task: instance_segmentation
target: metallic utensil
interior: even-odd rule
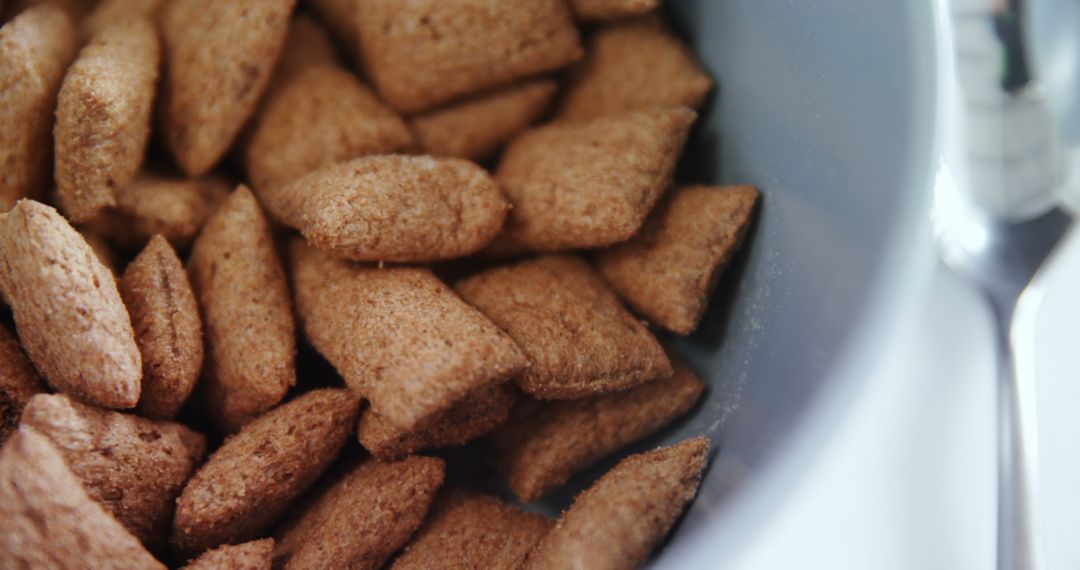
[[[953,8],[957,72],[962,100],[960,106],[966,139],[963,163],[967,184],[940,187],[935,197],[934,226],[941,256],[948,267],[972,283],[985,298],[994,316],[998,356],[999,455],[997,567],[1006,570],[1042,568],[1037,515],[1038,456],[1033,379],[1018,373],[1010,338],[1014,313],[1020,298],[1040,267],[1070,226],[1073,219],[1056,206],[1066,170],[1058,137],[1043,95],[1029,74],[1022,33],[1020,1],[955,0]]]

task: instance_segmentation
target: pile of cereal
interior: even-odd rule
[[[444,485],[448,463],[481,453],[520,502],[538,501],[584,470],[690,412],[706,388],[700,379],[653,334],[656,327],[681,336],[695,331],[717,279],[744,237],[759,196],[753,187],[673,186],[673,169],[713,82],[656,11],[660,0],[305,0],[78,0],[9,0],[0,34],[0,482],[0,568],[499,568],[633,568],[645,563],[696,493],[710,447],[703,437],[625,458],[581,494],[557,520],[532,513],[463,480]]]

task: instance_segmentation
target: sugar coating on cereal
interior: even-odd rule
[[[99,234],[126,250],[139,250],[155,235],[161,234],[176,250],[187,250],[202,227],[230,193],[231,186],[222,179],[215,177],[188,179],[167,177],[157,174],[144,172],[132,183],[116,190],[116,206],[101,213],[96,220],[83,227],[92,227]]]
[[[708,299],[714,288],[722,271],[741,244],[749,226],[758,196],[758,191],[750,186],[712,187],[708,186],[692,186],[677,190],[656,209],[639,234],[627,241],[600,252],[596,258],[596,267],[601,274],[630,305],[653,322],[672,332],[685,335],[695,330],[704,313]]]
[[[698,401],[704,390],[704,383],[679,359],[671,357],[674,373],[670,378],[663,378],[609,395],[569,401],[527,403],[515,409],[511,420],[490,437],[490,450],[493,461],[519,499],[526,502],[535,501],[564,484],[571,476],[625,446],[654,432],[686,413]]]
[[[405,122],[351,72],[333,65],[317,65],[296,73],[276,90],[260,112],[244,150],[244,158],[249,178],[258,192],[281,186],[323,166],[368,155],[394,153],[412,144],[412,136]]]
[[[20,426],[28,426],[48,437],[62,454],[71,470],[80,480],[90,497],[99,502],[133,534],[149,546],[159,548],[164,545],[171,523],[175,500],[206,452],[206,442],[203,436],[177,423],[154,421],[133,415],[100,409],[79,403],[64,395],[39,394],[25,407]]]
[[[361,445],[380,460],[398,459],[422,449],[462,445],[490,432],[507,420],[515,400],[515,393],[511,386],[502,384],[482,388],[469,395],[445,411],[436,415],[415,429],[408,431],[398,429],[371,410],[367,410],[361,417],[358,427],[358,437]]]
[[[161,125],[165,142],[182,169],[190,176],[202,176],[221,159],[255,108],[276,62],[287,34],[289,19],[296,0],[177,0],[164,4],[161,21],[166,71],[162,84]]]
[[[456,157],[477,160],[489,158],[506,142],[527,128],[546,111],[557,90],[558,86],[554,79],[541,78],[523,81],[460,101],[412,118],[410,123],[416,135],[419,147],[425,152],[434,156]]]
[[[197,303],[187,274],[175,251],[163,237],[159,235],[151,239],[148,245],[126,268],[118,283],[121,296],[129,312],[143,363],[142,393],[136,410],[144,416],[156,419],[169,419],[176,415],[196,384],[202,369],[204,354],[202,324]]]
[[[38,198],[49,181],[52,151],[52,129],[57,96],[65,71],[75,54],[76,46],[73,25],[68,15],[55,4],[47,3],[27,9],[0,28],[0,85],[5,86],[0,91],[0,212],[7,212],[22,197]]]
[[[181,568],[181,570],[272,570],[272,554],[274,543],[273,538],[266,538],[242,543],[222,546],[206,551],[197,558]]]
[[[513,205],[505,229],[509,237],[537,251],[551,251],[608,246],[628,239],[638,230],[652,207],[671,183],[672,173],[696,114],[685,108],[662,108],[600,118],[582,123],[555,123],[528,130],[509,144],[497,168],[496,178]]]
[[[295,328],[286,276],[268,223],[250,190],[241,185],[208,221],[193,245],[188,265],[190,279],[201,309],[206,338],[205,392],[212,419],[227,430],[233,431],[278,403],[296,382],[295,365]]]
[[[576,17],[581,20],[586,21],[617,19],[649,12],[657,8],[661,4],[660,0],[570,0],[570,4]]]
[[[313,247],[356,261],[428,262],[465,256],[481,249],[499,232],[510,207],[493,178],[482,168],[466,160],[395,155],[366,157],[326,166],[264,196],[268,211],[280,221],[299,230]]]
[[[0,446],[14,431],[18,425],[19,418],[28,401],[35,395],[44,391],[45,387],[33,366],[23,351],[15,334],[4,325],[0,323]]]
[[[428,110],[439,104],[520,78],[561,68],[582,57],[579,35],[564,0],[521,0],[511,3],[492,2],[488,0],[420,0],[404,3],[394,0],[357,0],[354,5],[358,15],[355,21],[365,68],[384,99],[399,111],[413,113]]]
[[[588,55],[572,72],[558,115],[562,119],[582,120],[601,116],[665,106],[680,106],[696,109],[701,108],[714,83],[684,43],[672,34],[658,16],[648,16],[602,26],[589,40]]]
[[[61,207],[70,219],[76,222],[91,220],[103,209],[114,205],[116,189],[127,185],[134,180],[143,161],[150,132],[151,113],[157,80],[160,54],[157,32],[152,24],[142,19],[132,19],[105,27],[81,50],[64,78],[59,94],[55,129],[55,178]]]
[[[64,456],[48,438],[30,428],[20,428],[0,450],[0,568],[116,568],[122,562],[124,568],[165,569],[128,530],[91,497],[66,463]]]
[[[348,390],[323,389],[308,392],[266,413],[248,424],[216,450],[189,481],[177,501],[173,524],[172,545],[182,552],[197,552],[224,544],[251,540],[260,537],[322,473],[338,455],[355,426],[359,402]]]
[[[492,497],[469,491],[455,489],[441,494],[432,507],[428,519],[392,565],[392,570],[421,570],[431,568],[450,570],[486,569],[491,570],[516,570],[536,544],[551,528],[553,521],[540,514],[526,512]]]
[[[318,570],[326,568],[349,568],[359,570],[375,570],[381,567],[389,556],[403,546],[423,521],[444,479],[445,465],[442,459],[418,456],[411,456],[396,462],[381,462],[370,459],[362,462],[318,495],[278,531],[274,560],[285,570]]]
[[[539,399],[572,399],[618,391],[672,375],[671,365],[661,346],[648,330],[623,307],[615,295],[583,260],[569,255],[549,255],[508,266],[496,267],[459,282],[455,288],[466,301],[478,309],[513,338],[529,358],[529,367],[515,377],[514,382],[525,392]]]
[[[21,200],[9,213],[0,216],[0,268],[0,291],[12,310],[19,339],[28,356],[50,386],[92,404],[109,408],[130,408],[136,405],[140,395],[142,364],[129,316],[119,294],[113,273],[105,267],[85,241],[55,209],[31,200]]]
[[[427,269],[399,267],[381,269],[337,260],[296,240],[289,247],[297,315],[308,340],[337,370],[351,388],[369,400],[372,410],[399,430],[410,431],[432,416],[446,410],[479,388],[505,382],[526,367],[526,358],[514,342],[479,312],[469,306]]]
[[[144,19],[156,25],[163,0],[100,0],[90,13],[78,23],[79,36],[86,42],[106,27],[132,19]]]
[[[710,441],[699,436],[668,447],[626,458],[579,496],[532,552],[523,568],[531,570],[574,568],[607,569],[630,569],[640,567],[668,532],[685,507],[695,496],[707,458]]]

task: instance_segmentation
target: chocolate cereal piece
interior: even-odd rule
[[[295,381],[295,328],[286,277],[268,224],[251,192],[241,185],[210,219],[193,245],[188,268],[191,281],[201,308],[206,337],[205,389],[213,420],[226,429],[233,431],[279,402]]]
[[[272,553],[274,542],[272,538],[267,538],[234,545],[226,545],[207,551],[188,564],[183,566],[181,570],[272,570]]]
[[[557,83],[551,79],[531,79],[459,102],[413,118],[411,124],[422,150],[431,155],[481,160],[490,157],[507,141],[519,134],[544,113],[557,90]]]
[[[455,490],[440,495],[433,506],[430,516],[404,551],[393,564],[392,570],[422,570],[432,568],[447,570],[516,570],[536,544],[551,529],[552,521],[542,515],[524,512],[495,498],[468,491]]]
[[[139,251],[154,235],[160,234],[172,245],[179,250],[186,250],[207,220],[217,209],[230,193],[230,185],[218,178],[184,179],[164,177],[156,174],[143,173],[131,184],[116,190],[116,208],[104,211],[91,225],[99,234],[106,236],[123,249]]]
[[[50,438],[63,455],[72,471],[81,481],[90,497],[99,502],[131,532],[151,548],[163,546],[171,522],[175,501],[185,483],[206,452],[205,437],[177,423],[157,422],[132,415],[99,409],[79,403],[64,395],[39,394],[30,400],[23,413],[21,423]]]
[[[151,111],[157,80],[160,53],[157,33],[152,24],[142,19],[132,19],[104,28],[82,49],[65,77],[59,94],[55,130],[55,175],[60,205],[69,218],[78,223],[92,219],[104,208],[115,204],[115,190],[133,181],[143,161],[150,132]]]
[[[290,16],[296,0],[177,0],[164,3],[162,25],[166,72],[162,86],[162,122],[164,138],[173,155],[189,176],[202,176],[223,156],[254,109],[274,67],[285,39]]]
[[[596,266],[599,272],[632,307],[655,323],[675,333],[686,335],[695,330],[705,310],[708,299],[718,280],[720,274],[742,242],[749,225],[758,196],[757,190],[750,186],[715,187],[693,186],[676,191],[652,214],[640,233],[628,241],[601,252],[596,258]]]
[[[558,123],[533,129],[520,136],[507,148],[497,169],[496,178],[513,204],[506,227],[508,236],[538,251],[549,251],[607,246],[626,240],[638,230],[655,203],[670,184],[673,170],[696,114],[688,109],[665,108],[600,118],[584,123]]]
[[[539,399],[572,399],[618,391],[671,375],[672,369],[663,349],[642,323],[636,320],[585,262],[575,257],[563,255],[551,255],[485,271],[458,283],[455,289],[466,301],[477,308],[513,338],[529,358],[529,367],[513,379],[523,391]]]
[[[349,71],[332,65],[317,65],[296,74],[276,91],[260,114],[245,150],[246,169],[253,185],[260,193],[282,185],[323,166],[372,154],[390,154],[412,144],[412,136],[404,121]]]
[[[0,28],[0,111],[0,212],[7,212],[21,197],[38,197],[50,179],[50,161],[52,154],[52,128],[57,96],[65,71],[75,53],[75,34],[70,18],[62,9],[51,3],[29,8]]]
[[[571,476],[625,446],[654,432],[684,414],[697,402],[704,390],[704,385],[684,363],[672,357],[674,373],[671,377],[652,381],[618,393],[592,398],[557,402],[527,403],[515,410],[512,419],[495,433],[490,444],[494,462],[520,500],[530,502],[538,499],[565,483]]]
[[[601,28],[590,38],[588,56],[573,72],[559,112],[560,118],[579,120],[658,107],[679,106],[697,109],[702,106],[712,86],[712,81],[686,46],[670,32],[658,17],[650,16],[612,24]]]
[[[327,166],[298,179],[265,197],[268,211],[287,225],[297,228],[312,245],[340,257],[359,261],[428,262],[465,256],[482,248],[500,231],[509,206],[498,186],[485,170],[466,160],[407,156],[371,156]]]
[[[660,0],[570,0],[570,4],[576,17],[582,21],[607,20],[626,17],[645,13],[655,9],[660,5]]]
[[[379,460],[393,460],[423,449],[462,445],[491,431],[507,420],[515,399],[514,388],[504,384],[482,388],[441,413],[436,415],[412,431],[401,431],[369,409],[362,415],[358,427],[358,436],[361,444]]]
[[[161,235],[154,237],[143,251],[127,267],[118,283],[121,296],[130,314],[143,362],[142,392],[137,408],[142,415],[156,419],[169,419],[174,417],[193,389],[201,371],[204,356],[202,326],[197,303],[185,270],[175,251]]]
[[[355,570],[379,569],[389,556],[403,545],[422,522],[443,480],[445,467],[442,459],[414,456],[395,462],[364,461],[319,495],[279,532],[275,552],[275,561],[285,570],[318,570],[330,568],[349,568]]]
[[[50,386],[94,405],[111,408],[129,408],[135,406],[140,396],[141,359],[129,317],[118,292],[114,275],[101,262],[82,237],[52,208],[31,200],[21,200],[12,210],[0,218],[0,291],[12,310],[19,338],[28,356]]]
[[[309,487],[338,455],[354,427],[359,403],[348,390],[324,389],[308,392],[252,421],[215,451],[189,482],[178,500],[174,519],[172,543],[181,552],[197,552],[223,544],[247,541],[258,537],[278,520],[295,499]]]
[[[13,332],[0,323],[0,446],[4,443],[17,427],[20,416],[27,402],[35,395],[44,391],[44,385],[26,356]]]
[[[400,431],[410,431],[480,388],[502,383],[525,367],[527,361],[513,341],[480,313],[465,303],[426,268],[385,268],[348,264],[309,247],[300,240],[293,240],[290,251],[297,315],[310,343],[335,366],[349,387],[369,400],[372,410]]]
[[[464,95],[507,83],[512,80],[560,68],[580,58],[583,52],[569,9],[563,0],[521,0],[511,3],[491,2],[487,0],[421,0],[405,3],[394,0],[356,0],[357,15],[355,20],[365,67],[384,99],[401,112],[417,113]]]
[[[44,436],[29,428],[20,428],[0,450],[0,568],[112,568],[165,570],[165,566],[154,559],[131,533],[90,496],[66,464],[61,452]]]
[[[580,495],[533,551],[523,568],[530,570],[577,568],[604,570],[632,569],[640,567],[663,538],[696,493],[706,461],[709,445],[707,438],[699,437],[650,452],[632,456],[622,461]]]
[[[79,22],[79,34],[83,41],[87,41],[108,26],[124,22],[131,19],[144,19],[156,25],[162,0],[101,0],[88,15]]]

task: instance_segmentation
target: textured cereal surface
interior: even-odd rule
[[[649,16],[603,26],[590,38],[588,56],[573,72],[559,112],[560,117],[578,120],[657,107],[682,106],[697,109],[702,106],[712,86],[712,81],[683,42],[671,33],[659,18]]]
[[[204,378],[207,398],[214,420],[227,430],[233,431],[279,402],[295,381],[295,328],[286,277],[268,223],[254,197],[246,187],[240,186],[208,221],[193,245],[188,268],[191,281],[201,308],[206,337],[206,362]]]
[[[286,84],[297,74],[310,68],[324,64],[337,65],[340,61],[337,51],[325,29],[309,15],[301,13],[294,17],[290,23],[282,51],[266,88],[264,98],[269,98],[282,86]]]
[[[162,127],[165,141],[181,167],[190,176],[202,176],[223,156],[253,111],[274,67],[286,37],[290,16],[296,0],[174,0],[165,4],[162,11],[162,27],[166,71],[162,85]]]
[[[464,256],[479,250],[498,234],[510,207],[493,178],[481,167],[462,159],[439,159],[423,156],[373,156],[330,165],[300,178],[266,197],[268,211],[286,224],[298,229],[312,245],[340,257],[360,261],[427,262]]]
[[[124,527],[87,494],[76,475],[69,469],[61,452],[44,436],[29,428],[20,428],[0,450],[0,568],[90,568],[107,570],[136,569],[166,569]]]
[[[399,430],[371,410],[367,410],[361,417],[358,428],[358,437],[361,444],[379,460],[397,459],[422,449],[462,445],[488,433],[507,420],[515,400],[514,390],[507,383],[479,389],[445,411],[436,415],[411,431]]]
[[[177,423],[152,421],[141,417],[92,407],[77,402],[64,395],[41,394],[34,397],[25,408],[21,423],[48,437],[61,452],[73,473],[79,478],[90,497],[99,502],[133,534],[150,547],[162,547],[168,534],[176,499],[185,483],[207,451],[204,437]]]
[[[127,267],[118,283],[121,296],[128,309],[143,362],[142,392],[137,407],[139,413],[149,418],[169,419],[176,415],[196,384],[202,368],[204,355],[202,324],[197,303],[184,267],[175,252],[165,239],[159,235],[151,239],[148,245]]]
[[[632,456],[622,461],[579,496],[532,552],[523,569],[542,569],[587,568],[591,570],[628,570],[640,567],[663,538],[696,493],[707,458],[709,440],[699,437],[650,452]]]
[[[506,142],[522,132],[545,112],[557,90],[558,84],[553,79],[531,79],[476,96],[412,118],[411,125],[417,137],[420,148],[430,155],[480,160],[490,157]]]
[[[570,4],[576,17],[581,20],[589,21],[594,20],[606,20],[626,17],[645,13],[655,9],[660,5],[661,0],[570,0]]]
[[[369,400],[372,410],[400,431],[410,431],[434,415],[444,411],[477,389],[506,381],[526,367],[526,359],[514,342],[479,312],[468,305],[426,268],[384,268],[352,264],[334,259],[294,239],[290,251],[297,314],[305,334],[315,348],[334,365],[349,387]]]
[[[513,205],[505,228],[510,237],[537,251],[549,251],[607,246],[626,240],[638,230],[652,207],[671,183],[672,174],[696,114],[688,109],[664,108],[600,118],[582,123],[556,123],[526,131],[509,145],[497,169],[496,178]]]
[[[226,545],[207,551],[181,569],[183,570],[272,570],[272,554],[274,543],[272,537],[233,545]]]
[[[31,200],[22,200],[8,213],[0,217],[0,290],[12,310],[20,341],[31,360],[50,386],[92,404],[112,408],[131,408],[139,401],[142,365],[128,313],[121,300],[113,273],[104,266],[80,235],[52,208]]]
[[[565,483],[571,476],[625,446],[656,431],[689,411],[703,393],[705,386],[683,362],[671,357],[675,372],[671,377],[652,381],[618,393],[592,398],[558,402],[526,403],[515,410],[511,420],[494,434],[490,441],[492,460],[521,501],[530,502],[538,499]]]
[[[550,255],[486,271],[458,283],[456,289],[463,298],[487,316],[515,340],[528,357],[530,366],[513,379],[520,388],[534,397],[542,399],[572,399],[618,391],[671,375],[672,369],[663,349],[642,323],[636,320],[585,262],[573,256]]]
[[[495,498],[468,491],[454,490],[439,496],[428,519],[392,566],[392,570],[422,570],[432,568],[447,570],[516,570],[534,546],[548,531],[553,522],[542,515],[524,512]]]
[[[640,233],[628,241],[601,252],[596,256],[596,267],[601,274],[632,307],[655,323],[673,332],[684,335],[692,333],[697,327],[721,272],[741,244],[749,226],[758,195],[757,189],[749,186],[716,187],[693,186],[676,191],[657,208]]]
[[[179,250],[186,250],[207,220],[217,209],[229,194],[231,187],[220,178],[183,179],[163,177],[159,175],[143,173],[132,183],[116,191],[116,208],[104,211],[91,225],[98,233],[106,236],[123,249],[139,251],[154,235],[160,234]]]
[[[580,58],[583,52],[569,9],[563,0],[520,0],[510,3],[481,0],[417,0],[409,2],[394,0],[357,0],[357,28],[365,67],[385,100],[399,111],[413,113],[427,110],[441,103],[516,79],[560,68]]]
[[[318,570],[330,568],[349,568],[355,570],[379,569],[390,555],[401,547],[421,524],[443,480],[445,467],[442,459],[414,456],[395,462],[378,462],[370,459],[359,464],[340,480],[322,492],[278,533],[274,560],[287,570]]]
[[[0,323],[0,446],[4,443],[17,427],[20,416],[27,402],[35,395],[44,391],[45,387],[33,366],[23,351],[16,336],[4,325]]]
[[[412,135],[403,120],[385,104],[350,71],[333,65],[317,65],[296,73],[274,93],[261,112],[245,150],[245,159],[248,175],[254,186],[259,192],[283,185],[323,166],[368,155],[392,153],[412,144]]]
[[[106,27],[124,22],[128,20],[142,18],[156,25],[159,13],[163,0],[100,0],[90,13],[78,23],[80,37],[85,41],[87,41]]]
[[[115,205],[115,189],[129,185],[134,179],[143,161],[150,132],[151,111],[156,87],[160,57],[158,35],[153,25],[144,19],[131,19],[103,28],[81,51],[65,77],[60,90],[54,131],[55,145],[55,177],[61,208],[75,223],[93,219],[104,208]]]
[[[50,180],[52,148],[52,128],[57,96],[65,71],[75,54],[76,42],[73,26],[65,12],[53,4],[43,4],[26,10],[0,28],[0,213],[10,210],[18,199],[25,197],[38,197]]]
[[[251,540],[260,536],[273,525],[299,495],[305,491],[337,456],[354,428],[359,403],[348,390],[324,389],[309,392],[261,416],[230,438],[213,454],[188,483],[177,502],[172,537],[172,544],[181,552],[197,552],[221,545]]]

